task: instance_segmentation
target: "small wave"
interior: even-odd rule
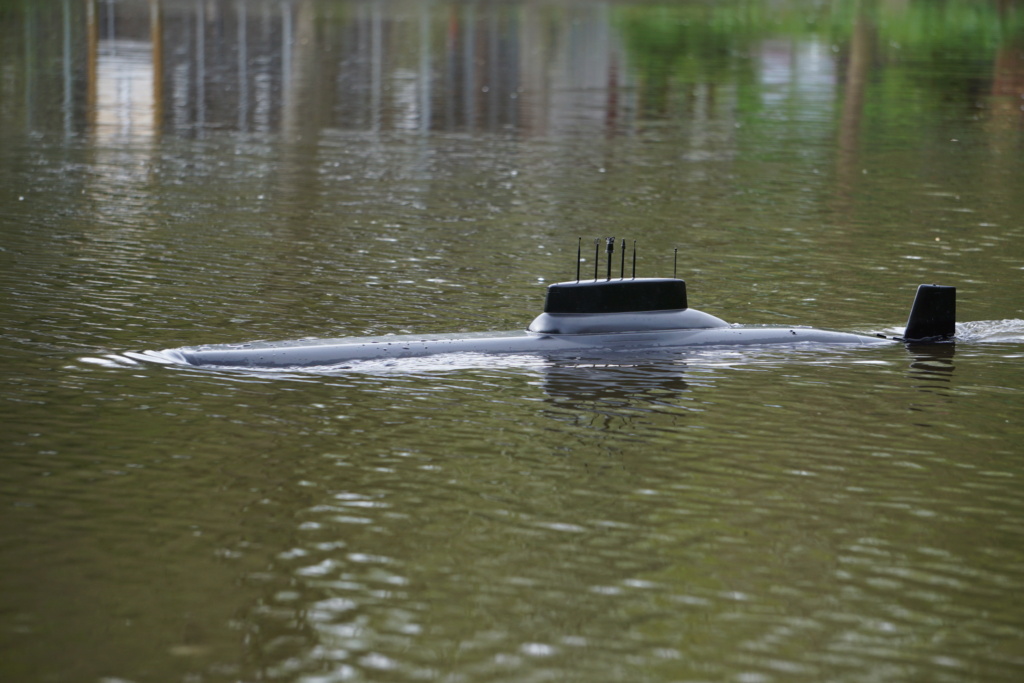
[[[407,357],[391,359],[378,359],[356,360],[335,364],[269,367],[253,366],[223,366],[212,364],[190,367],[200,367],[205,370],[234,373],[245,373],[267,377],[297,377],[313,375],[329,375],[356,373],[365,374],[429,374],[464,370],[525,368],[546,365],[545,356],[524,354],[446,353],[419,357]]]
[[[340,364],[286,367],[251,367],[204,365],[206,370],[243,372],[278,376],[283,375],[334,374],[352,372],[375,374],[388,372],[425,373],[482,368],[500,368],[545,366],[552,357],[543,354],[444,353],[430,356],[389,359],[359,360]],[[684,358],[688,363],[702,365],[737,365],[820,360],[816,354],[824,350],[814,347],[784,348],[774,345],[767,348],[752,347],[734,348],[684,347],[668,350],[633,350],[632,361],[649,361],[664,355],[673,359]],[[1024,319],[1005,319],[990,321],[973,321],[957,323],[955,341],[959,343],[1024,343]],[[178,348],[158,351],[128,352],[81,358],[82,362],[113,368],[133,367],[145,363],[194,367]],[[622,363],[622,352],[611,352],[607,356],[596,354],[596,363]],[[848,357],[850,349],[826,347],[832,361],[838,355]],[[885,330],[886,335],[900,337],[905,328],[893,327]],[[585,364],[590,353],[574,359]],[[871,359],[865,362],[885,362]]]
[[[961,343],[1017,343],[1024,342],[1024,319],[1005,319],[1002,320],[957,322],[954,341]],[[887,336],[900,337],[905,333],[905,327],[890,327],[881,332]],[[874,332],[863,332],[867,334],[874,334]]]
[[[87,356],[79,359],[80,362],[92,365],[97,365],[108,368],[119,368],[132,367],[138,365],[135,361],[125,355],[111,354],[106,354],[102,356]]]
[[[973,321],[957,323],[956,328],[956,340],[973,343],[1024,343],[1024,319],[1003,319],[1005,320],[981,321]]]
[[[80,362],[111,368],[135,367],[144,362],[155,363],[165,365],[190,365],[179,351],[174,348],[161,351],[153,351],[149,350],[141,352],[128,351],[120,354],[105,354],[101,356],[88,356],[79,358]]]

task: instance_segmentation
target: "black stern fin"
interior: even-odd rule
[[[939,341],[952,338],[955,334],[956,302],[956,288],[952,286],[930,285],[921,284],[918,288],[906,327],[903,340],[908,342]]]

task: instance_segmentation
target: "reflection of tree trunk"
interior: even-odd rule
[[[994,57],[991,94],[988,102],[989,106],[988,116],[984,126],[988,144],[990,161],[986,168],[988,179],[986,184],[991,190],[1014,197],[1019,191],[1012,181],[1016,176],[1012,169],[1020,155],[1012,151],[1007,145],[1024,123],[1024,36],[1019,35],[1008,39],[996,50]]]
[[[423,2],[420,6],[419,21],[419,46],[418,79],[419,111],[418,128],[421,135],[428,135],[432,126],[432,77],[431,70],[433,57],[430,44],[431,36],[430,24],[431,20],[431,8]]]
[[[522,91],[517,102],[519,109],[517,118],[520,123],[520,129],[527,137],[544,135],[550,132],[548,113],[551,108],[550,74],[549,70],[553,53],[549,18],[540,7],[533,3],[526,3],[522,9],[521,38],[523,45],[528,45],[531,49],[521,49],[518,54]]]
[[[845,80],[845,91],[839,127],[837,180],[841,193],[846,194],[852,191],[856,176],[859,172],[859,148],[861,124],[866,88],[871,66],[875,34],[872,24],[863,11],[858,16],[852,30]]]
[[[278,197],[287,207],[287,218],[280,227],[296,245],[308,239],[312,228],[308,212],[319,203],[318,198],[324,187],[319,175],[317,159],[322,132],[329,124],[332,113],[335,73],[321,57],[325,46],[318,29],[317,15],[318,5],[308,0],[300,0],[292,4],[282,4],[282,87],[280,152],[276,185]],[[272,282],[275,275],[267,275]]]
[[[605,105],[605,131],[606,137],[613,137],[617,134],[619,100],[618,55],[613,51],[610,57],[607,78],[607,99]]]
[[[667,62],[648,64],[645,72],[641,77],[639,90],[640,108],[645,117],[658,119],[667,116],[670,87],[670,82],[669,66]]]
[[[300,2],[295,12],[293,32],[289,30],[292,22],[291,8],[288,4],[283,7],[284,16],[283,27],[285,34],[282,47],[283,83],[282,130],[286,138],[296,140],[304,136],[316,136],[323,103],[318,101],[317,62],[319,44],[317,38],[315,8],[308,2]]]
[[[164,103],[163,98],[163,42],[162,9],[160,0],[150,0],[150,37],[152,48],[153,97],[152,126],[153,135],[159,138],[162,128]]]
[[[1018,125],[1024,115],[1022,104],[1024,100],[1024,39],[1018,39],[999,48],[996,53],[993,74],[992,96],[992,119],[1000,128]]]
[[[86,3],[86,35],[87,55],[86,78],[87,82],[86,93],[86,106],[87,130],[94,131],[96,123],[97,86],[99,28],[98,27],[98,14],[95,0],[91,0]]]

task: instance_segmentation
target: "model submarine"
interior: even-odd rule
[[[685,281],[679,278],[635,278],[636,248],[633,244],[633,274],[629,279],[624,277],[626,244],[622,240],[620,278],[612,278],[612,254],[615,248],[615,238],[606,238],[607,276],[600,280],[597,273],[599,241],[595,241],[595,278],[580,280],[580,248],[577,253],[577,280],[548,285],[543,312],[523,331],[448,335],[393,335],[379,337],[319,339],[284,342],[261,342],[185,347],[161,352],[164,359],[197,366],[272,368],[337,365],[361,361],[395,359],[457,353],[560,355],[612,351],[698,347],[758,346],[783,344],[856,345],[947,342],[955,334],[955,287],[935,285],[919,285],[903,337],[865,335],[802,327],[732,325],[717,317],[689,307]]]

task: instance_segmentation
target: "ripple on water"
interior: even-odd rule
[[[1003,319],[1005,320],[977,321],[958,323],[956,333],[958,341],[962,339],[968,343],[1024,343],[1024,320],[1020,319]]]

